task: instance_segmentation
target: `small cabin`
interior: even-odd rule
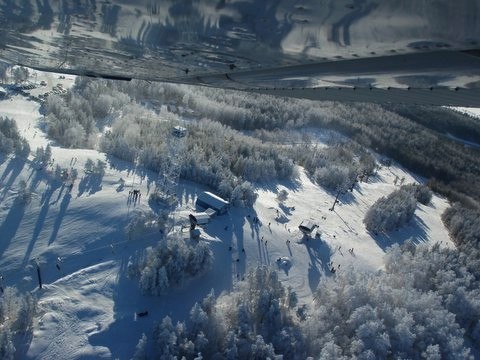
[[[172,131],[172,134],[177,137],[185,137],[187,133],[187,129],[185,127],[179,126],[175,126]]]
[[[303,234],[307,235],[311,235],[314,229],[318,227],[319,226],[309,220],[303,220],[299,226],[299,229]]]
[[[196,225],[194,226],[201,225],[207,225],[210,220],[210,216],[205,212],[199,212],[197,213],[189,214],[189,217],[191,225]]]
[[[209,192],[202,192],[197,198],[196,205],[204,209],[208,209],[209,208],[215,211],[215,213],[220,215],[226,213],[229,207],[229,202],[225,200],[220,197]]]

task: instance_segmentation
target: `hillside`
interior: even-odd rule
[[[298,294],[300,304],[313,305],[315,289],[322,278],[334,276],[329,269],[333,266],[339,273],[350,266],[361,271],[374,272],[384,267],[383,255],[388,246],[410,240],[414,243],[439,244],[443,247],[453,247],[440,216],[448,206],[446,199],[436,196],[428,206],[419,205],[413,222],[392,234],[374,236],[366,231],[362,222],[365,212],[377,199],[395,190],[394,178],[405,178],[405,183],[425,181],[395,164],[388,168],[384,167],[366,183],[360,182],[351,193],[344,195],[333,211],[328,211],[336,197],[314,184],[301,167],[297,168],[300,176],[294,181],[255,184],[259,197],[252,208],[232,208],[227,215],[219,216],[201,230],[201,238],[207,241],[215,257],[213,268],[208,273],[183,287],[157,298],[142,295],[136,280],[127,278],[126,269],[129,258],[158,241],[159,235],[155,229],[128,237],[125,227],[138,211],[149,212],[148,195],[153,189],[157,174],[94,150],[62,148],[46,137],[38,104],[18,95],[0,103],[0,115],[15,119],[21,134],[27,139],[33,152],[38,147],[52,146],[51,166],[39,170],[32,155],[26,161],[10,156],[2,156],[0,167],[0,265],[4,285],[14,285],[25,291],[33,291],[38,300],[38,312],[33,325],[33,335],[22,348],[20,357],[40,359],[65,358],[76,359],[88,357],[130,358],[141,335],[150,332],[155,322],[168,315],[175,320],[185,320],[191,307],[214,289],[216,294],[233,289],[249,270],[262,263],[278,270],[280,280]],[[189,182],[181,182],[178,188],[179,204],[172,214],[176,225],[171,231],[182,231],[187,238],[189,233],[179,226],[188,222],[188,214],[195,209],[194,200],[199,193],[208,188]],[[319,225],[320,239],[304,239],[298,227],[302,220],[310,220]],[[55,180],[54,171],[57,164],[71,172],[75,168],[79,174],[70,190],[70,182]],[[19,204],[16,200],[22,179],[33,194],[31,203]],[[95,163],[99,160],[107,164],[103,176],[84,171],[88,158]],[[130,201],[128,192],[133,189],[140,189],[142,196],[138,202]],[[280,205],[276,198],[282,188],[288,191],[287,201]],[[37,289],[36,262],[41,270],[43,289]],[[146,309],[149,316],[139,319],[135,314]],[[256,217],[260,220],[259,225],[252,220]]]

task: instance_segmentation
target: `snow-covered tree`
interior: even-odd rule
[[[87,173],[92,173],[94,169],[95,164],[94,163],[92,159],[88,158],[85,163],[84,166],[84,172]]]
[[[92,174],[97,175],[103,177],[105,173],[106,163],[103,161],[99,160],[95,163],[92,159],[88,158],[85,163],[84,168],[84,172],[88,174]]]
[[[477,253],[480,242],[480,210],[471,209],[464,207],[460,204],[456,203],[442,214],[442,219],[449,231],[454,241],[457,245],[462,247],[466,253]]]
[[[132,360],[146,360],[147,358],[146,350],[147,340],[147,336],[143,333],[136,346],[134,354],[132,358]]]
[[[28,157],[30,153],[30,147],[29,142],[24,138],[20,138],[15,145],[15,155],[20,157],[23,158],[28,158]]]
[[[261,267],[248,275],[246,281],[236,290],[231,293],[222,295],[217,300],[212,292],[200,303],[196,303],[191,310],[189,321],[178,324],[174,331],[170,318],[165,318],[155,331],[159,354],[167,348],[166,343],[170,341],[168,349],[173,351],[168,354],[178,357],[191,355],[192,349],[189,344],[193,344],[193,352],[207,358],[214,358],[218,357],[230,359],[239,358],[264,359],[268,358],[276,359],[278,354],[284,354],[289,358],[296,359],[305,358],[304,346],[302,337],[291,315],[286,292],[273,271],[267,268]],[[276,348],[282,349],[277,353]],[[171,334],[175,331],[175,337]]]
[[[7,328],[3,328],[1,329],[0,330],[0,358],[2,359],[9,360],[13,360],[14,358],[15,352],[16,350],[14,345],[12,339],[11,331]]]
[[[69,147],[74,148],[80,148],[85,144],[85,140],[87,135],[84,128],[78,123],[73,123],[64,131],[63,138],[62,142]]]
[[[238,206],[253,206],[258,196],[255,191],[251,183],[246,181],[235,187],[232,192],[231,197],[231,202]]]
[[[0,153],[8,154],[14,151],[15,155],[26,158],[29,154],[30,148],[27,140],[20,136],[15,120],[5,117],[0,117]]]
[[[10,67],[10,65],[9,64],[2,61],[0,61],[0,83],[6,83],[7,81],[8,76],[7,74]]]
[[[15,83],[19,83],[27,80],[29,76],[29,69],[22,66],[17,66],[12,69],[11,73],[14,79]]]
[[[35,163],[39,166],[43,168],[47,166],[51,159],[51,148],[49,144],[45,149],[43,147],[39,147],[36,149],[35,156]]]
[[[462,329],[455,320],[455,316],[444,307],[440,296],[432,292],[417,289],[412,281],[401,273],[392,272],[375,274],[361,273],[352,269],[347,269],[337,275],[335,280],[326,280],[319,287],[316,297],[317,308],[311,312],[305,326],[311,348],[309,353],[321,353],[328,350],[329,355],[362,358],[384,358],[391,356],[398,358],[420,358],[422,353],[430,350],[429,346],[438,346],[442,358],[462,359],[469,356],[469,350],[464,342]]]
[[[479,273],[478,267],[471,264],[472,260],[480,258],[478,254],[466,256],[455,249],[414,245],[408,242],[401,246],[396,246],[387,250],[385,271],[364,273],[349,267],[336,274],[336,278],[324,278],[318,287],[313,308],[301,306],[308,314],[300,323],[294,315],[298,310],[296,301],[291,301],[292,292],[284,288],[273,271],[267,268],[260,267],[248,274],[245,281],[239,282],[236,289],[217,298],[212,293],[201,303],[196,303],[190,313],[190,320],[173,327],[170,319],[166,318],[155,330],[160,355],[167,349],[170,356],[193,356],[199,352],[206,358],[222,357],[227,358],[275,358],[302,359],[311,356],[322,359],[377,358],[448,358],[457,359],[472,358],[469,346],[473,346],[478,336],[480,314]],[[461,290],[452,293],[452,288]]]
[[[226,340],[225,353],[227,360],[234,360],[238,359],[238,353],[237,344],[238,340],[234,332],[232,330],[228,332]]]
[[[140,274],[140,287],[143,293],[157,296],[167,291],[168,289],[182,286],[191,279],[199,276],[206,272],[211,266],[213,262],[213,253],[204,241],[194,242],[190,242],[179,237],[174,237],[170,236],[161,241],[157,247],[149,249],[147,253],[146,261],[138,265]]]
[[[428,188],[428,186],[420,184],[410,184],[406,185],[403,185],[402,188],[403,190],[411,192],[417,201],[424,205],[427,205],[431,200],[433,195],[432,191]]]
[[[170,317],[166,316],[161,323],[156,327],[154,336],[155,336],[156,345],[159,351],[160,359],[170,360],[171,359],[178,354],[178,347],[177,340],[178,338],[173,325]]]
[[[279,191],[277,195],[277,201],[279,201],[281,203],[285,202],[287,199],[289,194],[287,190],[283,189]]]
[[[382,197],[375,202],[369,209],[365,215],[364,222],[367,230],[374,232],[387,232],[398,228],[406,224],[413,217],[416,207],[416,200],[413,194],[409,191],[402,189],[393,192],[386,197]]]
[[[324,167],[319,168],[315,171],[314,176],[316,182],[327,189],[337,192],[343,192],[347,190],[356,175],[354,173],[350,168],[344,166],[338,165],[328,165]]]
[[[146,211],[137,209],[131,213],[129,223],[125,226],[124,230],[129,240],[131,240],[145,233],[158,232],[164,229],[165,224],[166,220],[166,214],[162,212],[159,216],[150,210]]]
[[[20,294],[14,287],[6,287],[0,297],[0,359],[13,359],[16,351],[13,340],[15,335],[23,335],[31,331],[32,320],[35,313],[36,304],[34,298],[29,294]]]
[[[254,359],[258,360],[263,359],[275,359],[276,355],[273,347],[272,344],[266,344],[262,336],[261,335],[257,335],[255,341],[251,346],[251,352],[248,356],[249,359]]]
[[[100,119],[105,118],[112,111],[113,107],[114,100],[112,96],[107,94],[101,94],[93,101],[92,108],[92,112],[94,117]]]

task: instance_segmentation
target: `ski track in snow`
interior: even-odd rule
[[[383,267],[383,254],[388,246],[410,239],[416,243],[441,243],[445,246],[453,246],[440,218],[449,203],[436,195],[429,206],[419,205],[414,220],[406,227],[388,236],[370,236],[362,222],[364,213],[378,198],[394,191],[394,176],[405,177],[405,183],[422,181],[397,165],[382,169],[367,183],[359,183],[352,193],[341,198],[334,211],[329,211],[335,197],[313,184],[303,170],[299,168],[300,178],[294,183],[267,184],[258,188],[259,197],[253,209],[232,208],[228,214],[216,217],[201,230],[202,236],[209,244],[216,258],[212,270],[181,288],[158,298],[141,295],[137,282],[126,277],[126,266],[129,256],[156,243],[156,233],[136,235],[130,241],[123,230],[132,212],[138,209],[148,210],[147,193],[157,174],[147,171],[134,175],[133,165],[92,150],[62,148],[48,139],[41,129],[42,117],[39,113],[39,105],[16,95],[12,100],[0,101],[0,115],[16,119],[21,135],[29,140],[32,151],[41,146],[51,145],[54,164],[77,169],[80,174],[71,192],[59,183],[53,184],[49,173],[32,168],[32,156],[26,161],[0,155],[0,271],[4,278],[2,286],[15,285],[24,290],[33,291],[38,299],[38,314],[34,320],[32,340],[20,352],[22,357],[35,359],[128,358],[132,356],[136,344],[143,331],[149,336],[155,322],[168,315],[175,321],[184,320],[195,301],[199,301],[214,288],[216,295],[232,289],[248,270],[260,264],[276,268],[283,283],[297,292],[301,304],[312,305],[314,291],[322,279],[331,276],[331,266],[340,271],[348,266],[367,271],[375,271]],[[178,223],[187,223],[189,212],[193,210],[196,194],[207,189],[189,182],[181,182],[178,189],[181,199],[176,217]],[[98,185],[88,187],[82,182],[84,163],[87,159],[107,161],[106,174]],[[15,195],[22,178],[35,191],[31,203],[24,206],[15,204]],[[319,224],[321,239],[304,239],[297,227],[304,218]],[[128,191],[133,188],[140,189],[143,196],[138,204],[128,203]],[[290,194],[282,206],[276,199],[277,192],[285,188]],[[35,259],[40,266],[44,287],[38,290]],[[149,310],[149,316],[136,319],[135,312]],[[290,267],[277,263],[277,258],[290,259]],[[126,181],[124,190],[118,190],[120,177]],[[259,218],[260,224],[253,222],[255,216]]]

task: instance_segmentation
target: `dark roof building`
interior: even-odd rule
[[[187,133],[187,129],[185,127],[179,126],[175,126],[172,131],[173,135],[177,137],[185,137]]]
[[[207,209],[209,208],[214,210],[218,214],[225,214],[229,207],[229,202],[209,192],[202,192],[197,198],[196,203],[198,206]]]
[[[299,230],[306,235],[310,235],[316,227],[319,227],[311,221],[309,220],[303,220],[299,226]]]
[[[191,224],[199,225],[203,225],[207,224],[210,220],[210,216],[205,212],[197,212],[199,213],[195,213],[189,214],[189,217]]]

